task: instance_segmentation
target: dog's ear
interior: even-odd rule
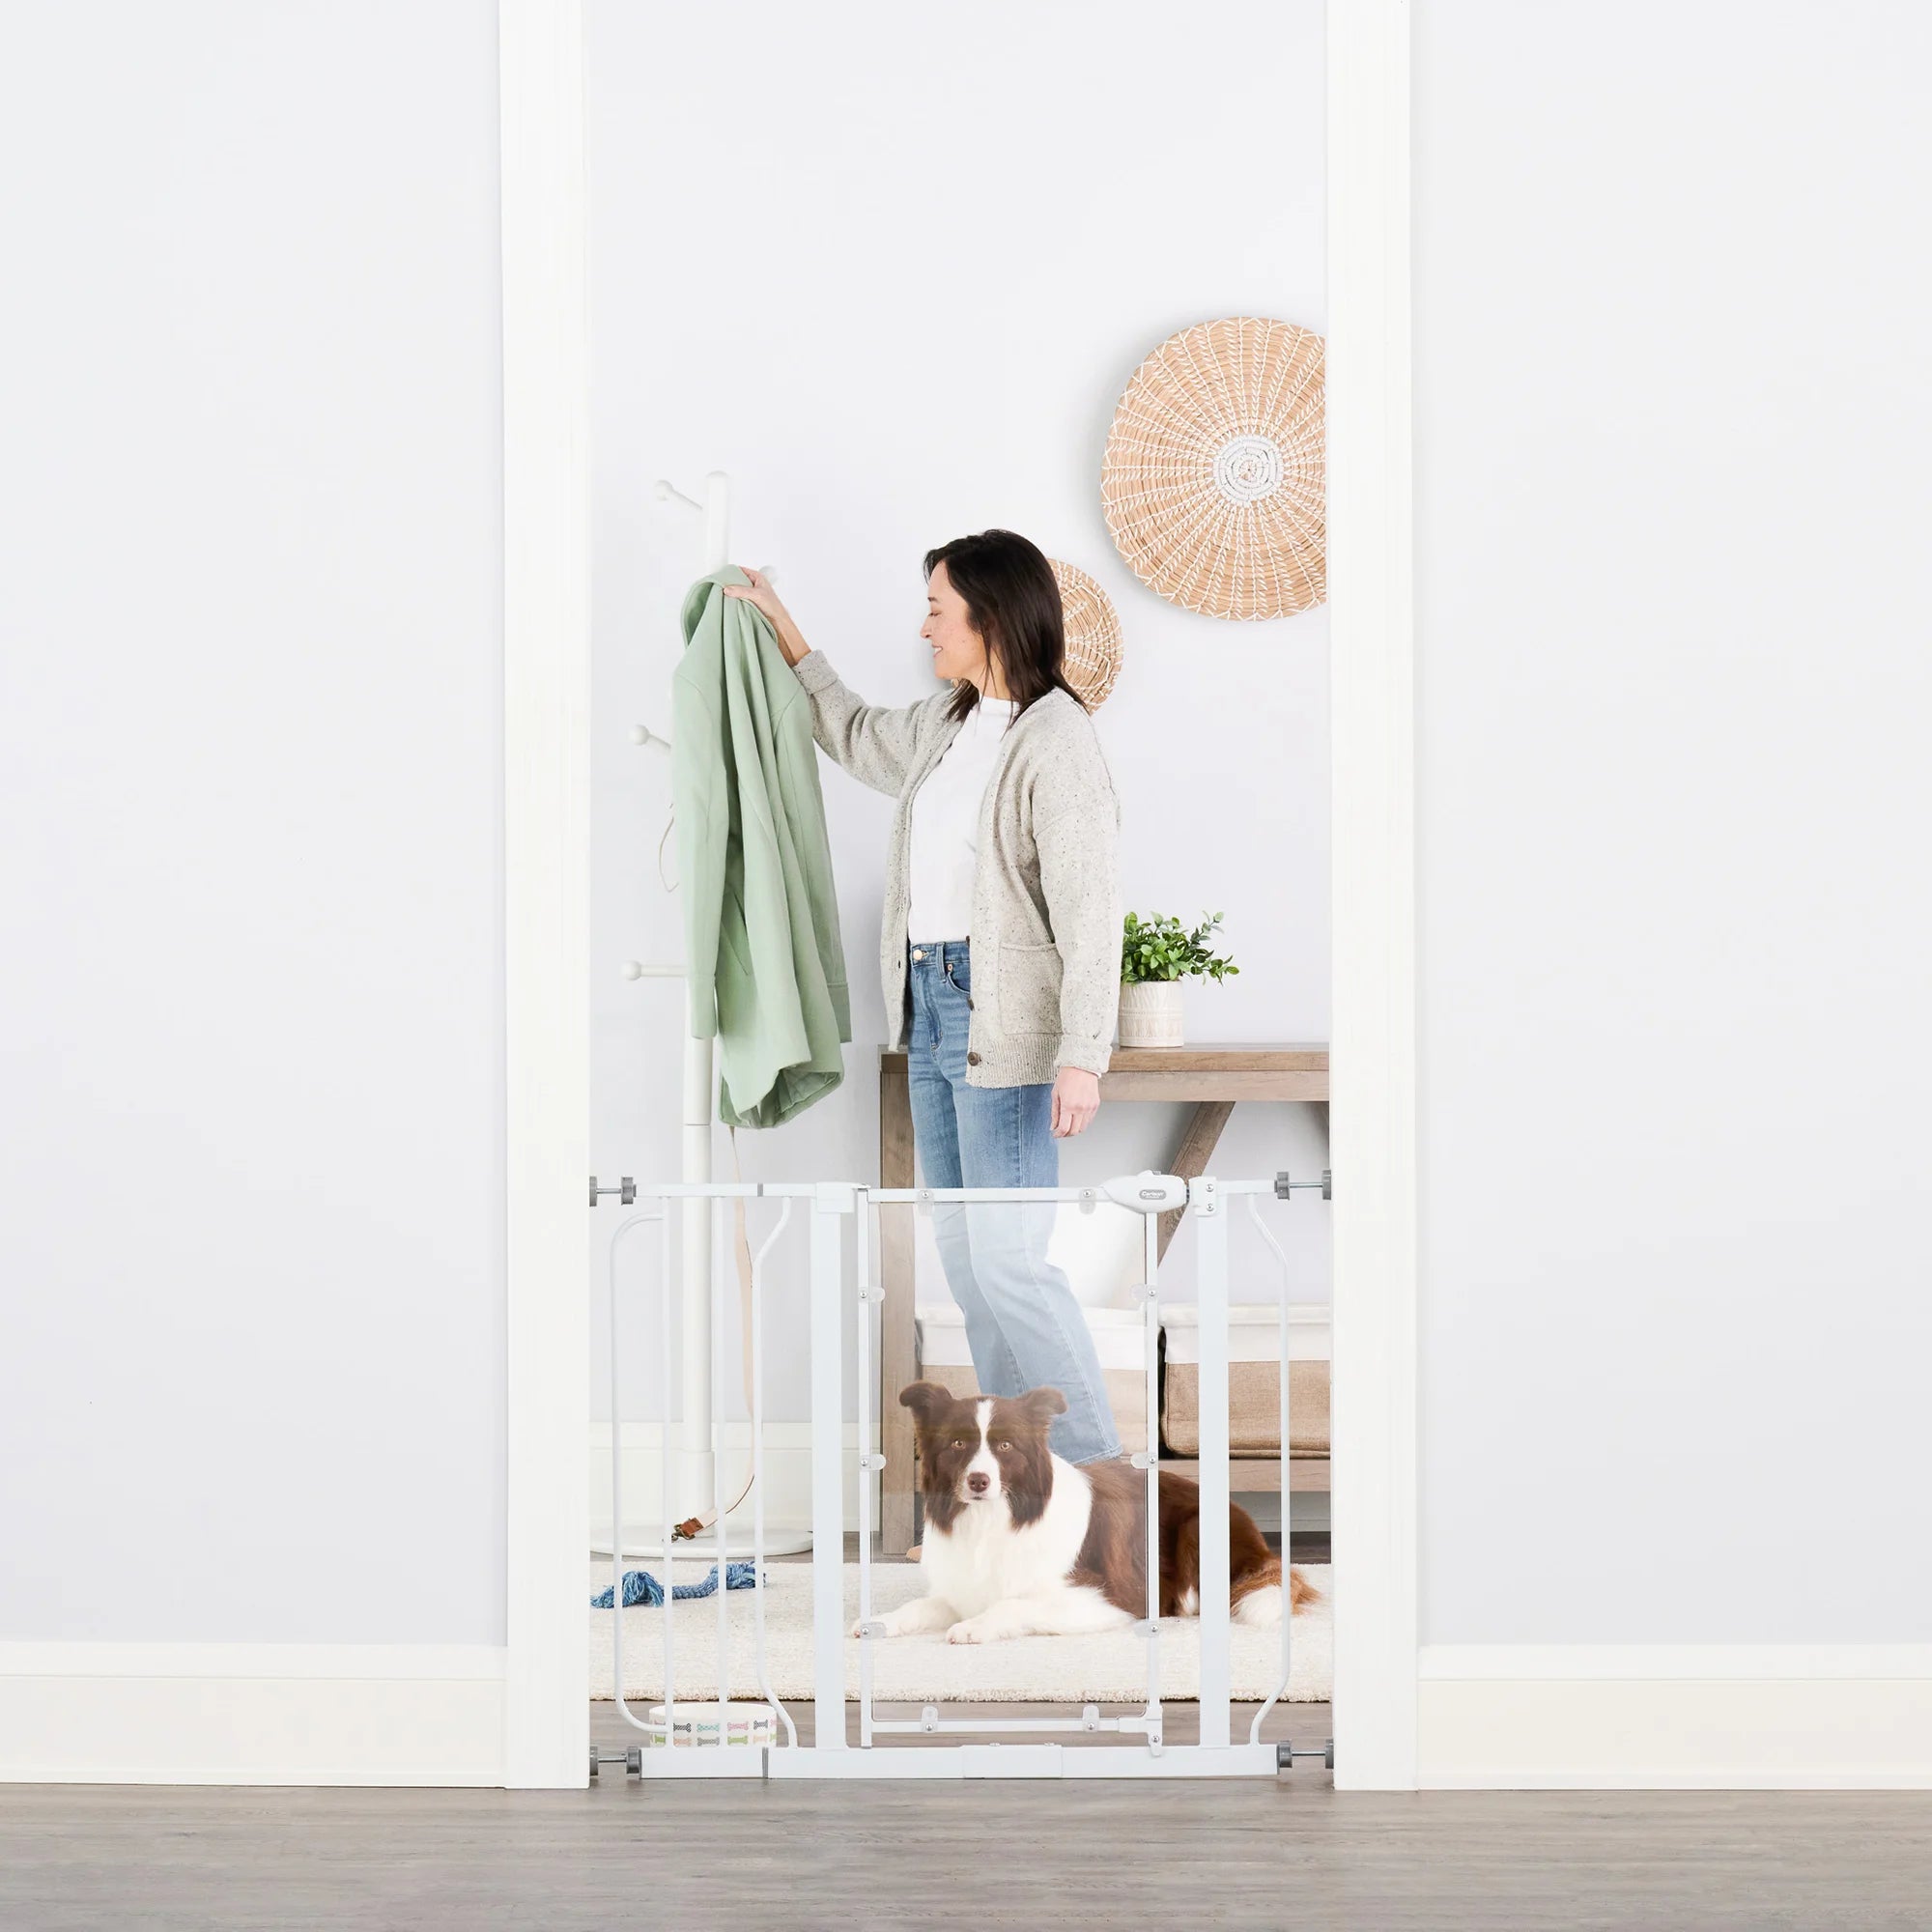
[[[950,1405],[953,1399],[952,1393],[940,1385],[926,1380],[918,1380],[900,1390],[898,1400],[901,1405],[913,1410],[921,1422],[927,1422],[935,1410]]]
[[[1047,1425],[1053,1416],[1066,1412],[1068,1406],[1064,1394],[1055,1387],[1041,1386],[1029,1391],[1017,1399],[1017,1406],[1029,1420],[1042,1426]]]

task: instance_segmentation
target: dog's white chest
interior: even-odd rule
[[[1016,1597],[1037,1597],[1065,1586],[1085,1539],[1093,1500],[1089,1480],[1073,1465],[1053,1458],[1053,1485],[1044,1513],[1034,1522],[1016,1527],[1006,1497],[962,1509],[948,1531],[928,1527],[920,1552],[927,1592],[950,1603],[962,1618],[974,1616],[993,1604]]]

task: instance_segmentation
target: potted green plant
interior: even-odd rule
[[[1230,958],[1213,954],[1208,942],[1224,918],[1220,912],[1206,918],[1189,932],[1175,916],[1155,914],[1146,919],[1129,910],[1123,920],[1122,983],[1119,1007],[1120,1044],[1124,1047],[1178,1047],[1185,1042],[1180,980],[1189,977],[1210,976],[1217,981],[1239,971]]]

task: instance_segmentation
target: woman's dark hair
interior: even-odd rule
[[[1079,699],[1064,673],[1065,631],[1062,597],[1051,564],[1037,547],[1022,536],[1007,529],[991,529],[952,541],[925,554],[923,567],[926,579],[944,561],[952,587],[962,597],[970,623],[984,640],[990,659],[998,660],[1008,693],[1018,702],[1015,716],[1055,687]],[[978,688],[962,679],[945,715],[962,721],[980,701]]]

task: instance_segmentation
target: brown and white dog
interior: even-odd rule
[[[916,1413],[925,1522],[920,1561],[927,1591],[881,1619],[888,1636],[944,1630],[950,1642],[979,1643],[1034,1634],[1071,1634],[1125,1628],[1147,1614],[1146,1473],[1120,1460],[1073,1465],[1048,1449],[1050,1420],[1067,1407],[1061,1391],[1043,1386],[1015,1399],[957,1398],[938,1384],[919,1380],[901,1391],[899,1401]],[[1198,1613],[1200,1490],[1192,1480],[1163,1471],[1158,1478],[1160,1615]],[[1283,1567],[1245,1510],[1230,1504],[1231,1614],[1245,1625],[1278,1626],[1282,1613]],[[1319,1594],[1292,1569],[1288,1583],[1293,1610]]]

